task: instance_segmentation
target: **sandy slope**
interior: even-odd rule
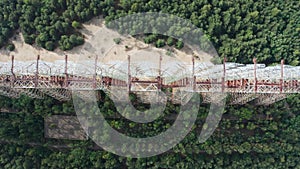
[[[46,50],[38,47],[25,44],[21,33],[17,34],[14,38],[11,39],[12,43],[16,46],[16,50],[12,52],[8,52],[8,51],[4,49],[0,50],[0,61],[6,61],[10,60],[10,56],[14,55],[17,60],[25,61],[30,60],[35,60],[38,54],[40,55],[42,60],[47,61],[62,60],[66,54],[69,56],[69,60],[77,61],[84,60],[94,60],[95,56],[98,55],[101,62],[107,62],[119,60],[126,60],[128,55],[138,55],[141,57],[136,57],[133,59],[139,59],[142,61],[157,62],[159,55],[163,56],[163,64],[167,64],[168,60],[174,60],[175,58],[185,62],[191,63],[192,53],[196,54],[200,58],[196,62],[209,62],[211,58],[210,56],[186,50],[188,49],[186,48],[180,51],[172,48],[173,52],[171,56],[166,55],[167,49],[171,49],[170,47],[166,47],[162,49],[158,49],[152,46],[153,45],[148,45],[131,37],[127,37],[121,36],[118,33],[108,29],[104,26],[102,18],[98,17],[93,19],[87,23],[83,24],[83,28],[80,30],[85,37],[86,43],[69,51],[65,52],[58,49],[52,52]],[[120,45],[116,45],[113,39],[121,37],[122,41]],[[154,53],[152,58],[141,51],[150,51]],[[125,48],[126,45],[129,48]],[[154,57],[156,55],[158,57]]]

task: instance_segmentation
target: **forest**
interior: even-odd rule
[[[221,57],[227,57],[229,61],[245,63],[250,63],[253,57],[257,58],[259,62],[268,64],[277,63],[282,59],[285,59],[286,63],[292,65],[299,65],[300,51],[300,5],[299,1],[289,1],[285,2],[280,0],[270,1],[238,0],[240,1],[210,0],[188,0],[184,1],[180,0],[150,0],[146,1],[136,0],[122,0],[118,1],[108,0],[40,0],[0,0],[0,47],[5,47],[9,50],[15,50],[9,39],[18,31],[22,32],[26,43],[31,44],[35,44],[40,47],[51,50],[58,48],[62,50],[69,50],[84,43],[84,36],[78,31],[81,27],[81,24],[99,15],[103,16],[107,22],[129,14],[141,12],[161,12],[175,15],[182,18],[190,20],[194,25],[200,28],[213,44]],[[179,41],[175,43],[174,39],[166,37],[162,38],[158,35],[152,34],[144,38],[145,43],[152,43],[159,47],[166,45],[175,45],[178,49],[184,45]]]
[[[3,97],[0,98],[1,108],[8,109],[12,113],[0,113],[0,136],[1,140],[0,165],[3,168],[40,168],[271,168],[299,168],[300,150],[300,120],[299,111],[300,99],[299,95],[291,95],[287,99],[274,104],[267,107],[248,104],[243,107],[235,106],[227,106],[221,122],[211,138],[201,145],[198,141],[197,137],[209,110],[209,105],[202,103],[197,118],[196,125],[183,141],[169,151],[158,156],[146,158],[130,158],[120,157],[103,150],[90,140],[84,141],[61,140],[44,138],[44,125],[43,118],[51,115],[75,115],[72,101],[61,103],[49,97],[45,99],[41,100],[32,99],[24,96],[18,99],[14,99]],[[134,137],[147,136],[152,136],[160,133],[174,123],[167,117],[178,114],[176,105],[169,104],[162,117],[149,124],[142,124],[131,122],[116,113],[113,102],[106,95],[102,93],[102,100],[99,101],[99,106],[105,117],[112,127]],[[135,104],[139,103],[139,98],[133,97],[132,102]],[[147,106],[145,105],[137,104],[142,108]]]
[[[17,100],[0,96],[0,108],[8,110],[12,113],[0,113],[0,168],[23,168],[27,169],[38,168],[141,168],[238,168],[300,168],[300,95],[291,95],[287,99],[266,107],[249,104],[241,106],[227,106],[221,122],[211,138],[203,144],[198,143],[197,137],[209,110],[209,105],[202,103],[198,114],[197,125],[187,137],[171,150],[158,156],[138,159],[121,157],[105,151],[95,145],[91,140],[83,141],[60,140],[44,138],[44,117],[52,115],[75,115],[72,101],[68,102],[60,102],[49,97],[42,100],[34,99],[23,96]],[[105,0],[0,0],[0,47],[9,50],[15,50],[10,39],[18,32],[22,33],[26,43],[33,44],[51,51],[57,48],[64,50],[69,50],[84,43],[84,36],[79,32],[83,23],[99,15],[103,16],[107,22],[129,14],[140,12],[160,12],[172,14],[189,20],[209,37],[221,57],[226,57],[230,61],[245,63],[250,63],[255,56],[259,62],[267,64],[279,63],[281,59],[285,59],[286,64],[299,65],[300,61],[300,1],[283,1],[279,0],[269,1],[239,0],[240,1],[221,0]],[[176,106],[169,103],[164,116],[149,124],[136,124],[120,117],[116,112],[112,102],[105,94],[103,100],[99,102],[99,106],[112,127],[132,136],[153,136],[163,131],[173,123],[166,116],[176,115]],[[178,40],[154,34],[150,34],[143,38],[146,43],[152,43],[158,47],[166,45],[182,48],[184,44]]]

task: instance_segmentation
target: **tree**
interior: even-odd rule
[[[69,42],[70,42],[72,46],[76,46],[80,45],[84,43],[84,39],[80,36],[73,34],[69,37]]]
[[[79,22],[75,21],[72,22],[72,27],[76,29],[80,28],[81,26],[81,24]]]
[[[174,43],[174,39],[172,37],[168,37],[167,41],[167,45],[170,46],[172,46]]]
[[[180,40],[176,42],[176,46],[174,46],[178,49],[182,49],[184,47],[184,43]]]
[[[69,42],[72,44],[76,44],[77,42],[77,35],[73,34],[69,37]]]
[[[30,44],[31,45],[35,43],[35,40],[36,36],[35,35],[31,35],[23,34],[24,39],[25,43]]]
[[[68,36],[64,35],[63,35],[60,40],[59,43],[59,48],[62,50],[68,50],[72,48],[73,47],[69,40]]]
[[[13,44],[8,44],[7,46],[7,50],[11,51],[15,50],[15,45]]]
[[[159,47],[164,47],[165,45],[165,41],[162,39],[158,39],[156,43],[156,47],[161,48]]]
[[[150,35],[145,38],[144,37],[144,42],[148,44],[155,42],[157,39],[157,35],[153,34]]]
[[[80,45],[84,44],[84,38],[81,36],[77,36],[77,41],[76,45]]]
[[[48,41],[47,43],[46,41],[45,47],[47,50],[52,51],[55,49],[55,46],[53,42],[52,41]]]

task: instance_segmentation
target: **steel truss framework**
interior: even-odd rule
[[[169,63],[173,68],[173,72],[166,70],[170,70],[170,66],[162,65],[162,56],[158,60],[158,66],[144,68],[150,64],[146,62],[133,64],[129,55],[124,67],[124,62],[118,67],[117,63],[109,65],[98,62],[98,57],[92,62],[75,63],[68,60],[68,56],[65,56],[65,60],[56,61],[52,63],[41,61],[39,55],[34,62],[24,62],[16,61],[12,55],[10,62],[0,62],[0,95],[17,98],[24,94],[34,98],[40,99],[47,95],[64,102],[72,98],[71,90],[76,91],[83,99],[89,99],[94,96],[93,90],[103,90],[116,100],[125,100],[124,92],[118,93],[120,91],[132,92],[142,96],[143,94],[148,96],[152,92],[166,91],[167,98],[175,103],[179,103],[186,102],[188,94],[185,92],[196,92],[202,95],[203,102],[208,103],[214,101],[219,94],[226,93],[230,94],[230,104],[244,104],[251,101],[258,105],[267,105],[283,99],[288,95],[300,92],[300,67],[285,65],[283,59],[280,65],[267,67],[263,64],[257,64],[255,57],[252,64],[227,63],[225,58],[223,64],[218,65],[214,65],[207,63],[196,63],[193,57],[191,64],[181,63]],[[147,103],[147,98],[142,99]]]

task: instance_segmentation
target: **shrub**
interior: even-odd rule
[[[184,47],[184,43],[183,42],[179,40],[179,42],[178,40],[175,47],[178,49],[182,49]]]
[[[120,44],[121,42],[121,38],[115,38],[114,41],[116,44]]]
[[[26,43],[30,45],[34,44],[35,42],[36,36],[34,35],[29,35],[25,34],[23,35],[24,39],[25,43]]]
[[[159,48],[165,46],[165,41],[163,39],[159,39],[158,41],[157,39],[156,46],[157,47]]]
[[[7,46],[7,50],[11,51],[15,50],[15,48],[14,44],[8,44]]]
[[[55,46],[53,42],[52,41],[48,41],[47,43],[46,41],[45,47],[47,50],[52,51],[55,49]]]
[[[81,26],[81,24],[79,22],[75,21],[72,22],[72,27],[76,29],[80,28]]]
[[[170,46],[174,45],[174,39],[171,37],[170,36],[167,40],[167,45]]]

